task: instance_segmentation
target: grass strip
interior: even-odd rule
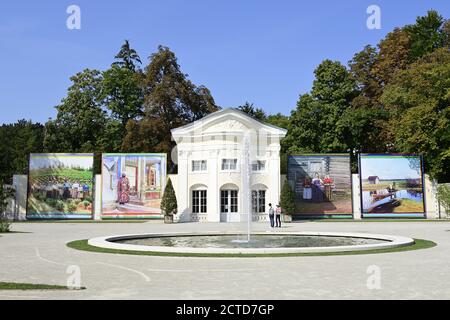
[[[0,290],[75,290],[66,286],[54,285],[40,284],[22,283],[0,282]],[[86,289],[83,287],[79,289],[78,290]]]
[[[260,254],[218,254],[196,253],[178,253],[156,252],[129,251],[95,247],[88,244],[88,240],[78,240],[67,243],[68,247],[73,249],[91,252],[101,253],[118,254],[138,255],[145,256],[183,257],[202,257],[225,258],[259,258],[282,257],[313,256],[331,256],[354,255],[362,255],[371,254],[390,253],[426,249],[434,247],[438,245],[432,241],[421,239],[415,239],[415,245],[385,249],[378,249],[362,251],[334,252],[308,253],[282,253],[266,254],[268,253]]]

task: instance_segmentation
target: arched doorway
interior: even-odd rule
[[[220,222],[238,222],[240,218],[239,213],[239,187],[234,184],[224,184],[220,189]]]

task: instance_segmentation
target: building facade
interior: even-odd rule
[[[281,187],[280,162],[280,140],[285,137],[287,130],[260,122],[240,111],[235,109],[223,109],[185,126],[173,129],[171,133],[177,145],[176,160],[178,167],[178,174],[172,177],[178,203],[178,213],[176,217],[181,221],[234,222],[246,221],[251,214],[254,221],[266,219],[269,204],[278,205]]]

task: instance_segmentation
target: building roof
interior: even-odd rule
[[[375,180],[380,178],[377,176],[370,176],[369,175],[368,180]]]
[[[225,108],[212,113],[198,120],[183,126],[171,130],[172,135],[174,138],[186,136],[191,136],[198,132],[203,133],[205,128],[210,128],[214,125],[220,126],[228,121],[237,121],[245,126],[257,129],[262,129],[266,131],[270,134],[282,138],[287,134],[287,130],[267,123],[262,122],[253,118],[247,114],[235,108]],[[239,128],[230,127],[225,131],[234,131],[239,130]],[[225,129],[221,128],[216,133],[223,133]],[[214,133],[214,129],[212,129],[210,133]]]

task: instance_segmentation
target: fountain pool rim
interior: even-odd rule
[[[380,243],[339,246],[317,247],[290,247],[268,248],[215,248],[207,247],[203,248],[185,247],[153,246],[131,244],[119,243],[114,241],[142,239],[145,238],[200,236],[227,236],[240,234],[235,232],[176,232],[115,235],[93,238],[88,240],[88,244],[92,246],[107,249],[130,251],[151,252],[181,254],[270,254],[297,253],[325,253],[376,250],[385,249],[390,249],[407,246],[414,245],[415,243],[414,239],[408,237],[388,235],[361,233],[339,232],[316,232],[312,231],[298,232],[283,232],[255,232],[251,235],[280,236],[313,236],[355,238],[378,240],[384,241]]]

